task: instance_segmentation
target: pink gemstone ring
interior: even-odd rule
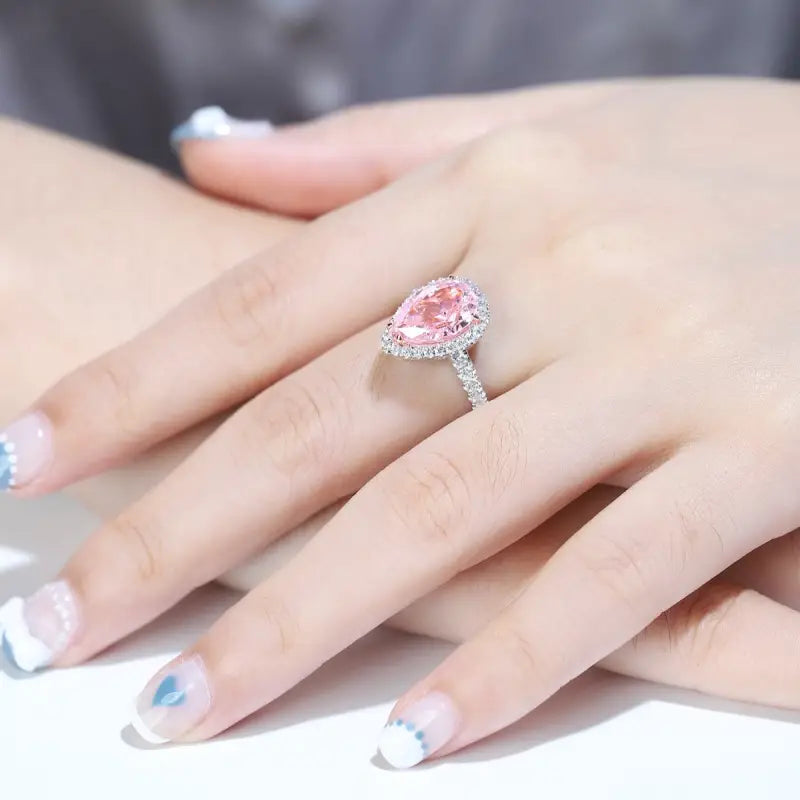
[[[384,330],[381,343],[383,353],[405,359],[438,359],[449,358],[452,362],[471,403],[473,409],[487,402],[487,397],[468,352],[484,333],[490,320],[488,301],[480,289],[470,280],[455,275],[434,280],[412,291],[396,311]]]

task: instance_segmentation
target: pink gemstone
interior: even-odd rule
[[[417,290],[408,297],[399,308],[392,319],[392,336],[397,343],[403,345],[432,345],[450,341],[462,335],[471,327],[480,321],[477,315],[479,299],[475,290],[467,283],[456,278],[442,278],[427,286]]]

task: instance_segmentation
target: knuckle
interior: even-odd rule
[[[545,168],[549,172],[580,161],[582,157],[582,149],[576,137],[568,132],[520,123],[488,134],[470,145],[458,151],[451,159],[451,168],[454,175],[460,179],[484,181],[488,179],[497,179],[505,183],[505,178],[519,179],[521,173],[541,173]]]
[[[572,556],[577,560],[580,569],[585,572],[593,583],[600,586],[607,591],[616,605],[626,609],[636,618],[641,614],[641,599],[647,592],[651,582],[646,573],[645,566],[650,560],[649,546],[642,540],[631,537],[595,533],[590,546],[576,549]]]
[[[386,475],[392,475],[383,489],[387,500],[386,507],[393,513],[399,524],[396,528],[408,545],[410,536],[417,545],[427,548],[442,548],[460,553],[459,541],[469,516],[470,496],[468,480],[461,466],[454,460],[440,453],[430,453],[423,457],[409,458],[397,462],[397,468]]]
[[[502,649],[503,656],[519,675],[525,685],[540,684],[543,680],[542,674],[544,663],[541,657],[540,650],[522,628],[515,625],[504,631]]]
[[[79,394],[82,398],[86,393],[88,384],[92,387],[91,391],[94,396],[101,399],[100,407],[105,408],[110,415],[116,439],[137,440],[142,433],[143,417],[139,404],[135,387],[140,383],[130,360],[113,355],[101,358],[85,367],[87,371],[83,376],[79,371],[70,379],[71,387],[67,390],[70,395]]]
[[[237,347],[249,347],[275,337],[275,329],[280,309],[278,285],[271,269],[260,262],[250,261],[230,271],[225,279],[212,285],[212,304],[216,320],[227,341]]]
[[[738,586],[723,582],[716,582],[707,585],[687,597],[664,614],[663,621],[667,630],[670,647],[680,655],[693,664],[704,664],[713,659],[715,654],[723,652],[727,643],[736,633],[743,605],[747,602],[748,591]]]
[[[746,423],[748,433],[746,443],[749,452],[755,455],[760,469],[775,468],[782,471],[793,468],[800,454],[800,395],[797,382],[793,382],[786,390],[778,391],[773,390],[770,397],[764,390],[760,397],[760,408],[759,419],[754,421],[750,404],[743,405],[742,412],[744,419],[738,418],[737,421],[740,431]]]
[[[648,232],[643,226],[632,223],[615,212],[614,216],[606,218],[596,218],[562,229],[554,239],[549,251],[552,256],[558,258],[560,264],[578,265],[582,271],[613,282],[624,270],[626,274],[642,270],[642,254],[647,252],[648,242]]]
[[[727,554],[726,531],[735,529],[735,523],[731,517],[724,517],[724,510],[715,502],[701,494],[675,501],[673,516],[675,524],[670,524],[667,529],[668,555],[672,566],[682,571],[695,559],[698,550],[711,549],[715,558],[725,558]]]
[[[106,546],[120,558],[124,559],[127,570],[132,570],[135,577],[140,583],[149,584],[157,581],[163,573],[163,555],[161,551],[160,537],[156,534],[152,526],[147,525],[138,517],[132,514],[127,514],[119,517],[110,524],[106,531]]]
[[[547,694],[553,689],[564,683],[569,675],[566,653],[562,652],[555,652],[550,648],[546,648],[531,635],[524,617],[517,612],[507,615],[503,625],[496,630],[488,643],[490,653],[501,653],[508,678],[517,685],[523,687],[525,692],[536,695]]]
[[[341,443],[350,426],[351,407],[347,390],[333,374],[325,373],[317,376],[313,385],[299,379],[286,379],[253,401],[252,413],[255,417],[248,421],[248,430],[255,429],[259,435],[248,438],[258,449],[261,457],[266,456],[268,465],[283,475],[292,476],[303,470],[328,464],[342,450]]]
[[[257,610],[258,620],[266,646],[278,656],[284,656],[296,649],[301,642],[300,628],[298,620],[285,601],[274,594],[261,594],[257,599],[258,606]]]
[[[489,426],[480,454],[479,462],[486,479],[488,489],[492,499],[498,499],[508,491],[525,472],[528,459],[524,424],[516,415],[504,413],[496,415]]]

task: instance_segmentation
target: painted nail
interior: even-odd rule
[[[2,636],[2,649],[7,659],[21,670],[29,672],[48,666],[70,645],[78,629],[78,611],[74,594],[65,580],[47,584],[27,599],[16,597],[11,599],[0,608],[0,632]]]
[[[43,473],[52,459],[52,427],[47,417],[39,411],[26,414],[13,422],[0,432],[0,490],[8,490],[30,483]]]
[[[448,696],[440,692],[431,692],[389,721],[384,728],[379,739],[378,749],[386,761],[393,767],[403,769],[415,766],[445,745],[455,734],[459,717],[454,705]]]
[[[222,107],[214,106],[200,108],[171,132],[170,141],[174,148],[183,141],[189,139],[248,138],[260,138],[268,135],[273,131],[273,127],[268,120],[242,120],[229,116]]]
[[[211,694],[203,663],[199,654],[169,665],[153,677],[136,700],[131,724],[143,739],[153,744],[162,744],[178,738],[192,729],[206,716],[211,706]]]

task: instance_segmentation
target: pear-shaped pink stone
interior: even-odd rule
[[[392,320],[392,336],[398,344],[422,346],[448,342],[464,334],[470,327],[479,322],[477,315],[479,299],[477,294],[470,284],[456,278],[449,277],[440,279],[413,292],[398,309]]]

